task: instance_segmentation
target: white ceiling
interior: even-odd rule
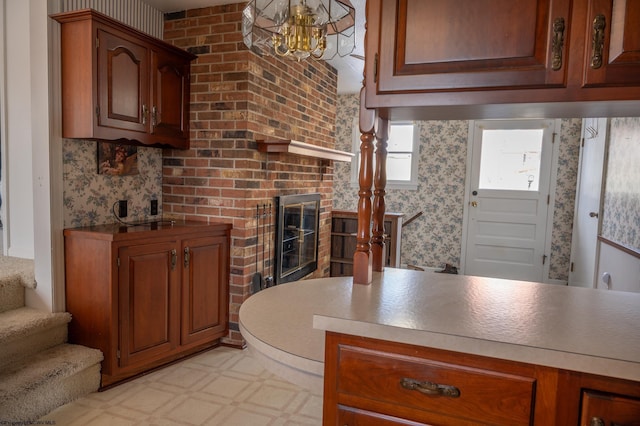
[[[362,85],[362,78],[364,63],[362,60],[352,56],[348,56],[343,58],[337,57],[328,62],[338,70],[338,93],[358,93]],[[200,8],[217,5],[235,3],[243,3],[246,1],[222,0],[141,0],[145,3],[150,5],[163,12],[173,12]],[[352,5],[356,8],[356,47],[353,54],[361,56],[364,56],[364,43],[365,4],[366,0],[351,0]]]

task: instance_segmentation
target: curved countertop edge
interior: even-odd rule
[[[640,381],[640,364],[626,361],[527,346],[431,332],[413,330],[409,333],[401,328],[362,322],[320,315],[313,315],[313,328],[339,333],[426,347],[532,364],[629,380]]]
[[[375,276],[374,283],[368,286],[353,285],[352,279],[343,277],[310,279],[271,287],[248,298],[239,308],[240,330],[251,352],[259,358],[268,370],[305,388],[321,392],[324,369],[324,332],[329,331],[503,359],[628,380],[640,381],[640,356],[636,358],[635,351],[640,345],[634,330],[640,315],[640,295],[542,284],[391,269]],[[558,323],[570,317],[569,324],[558,332]],[[512,292],[514,282],[522,287],[522,291]],[[459,319],[452,323],[451,317]]]
[[[245,340],[248,348],[252,355],[265,369],[274,374],[317,395],[323,395],[324,366],[324,362],[312,360],[284,351],[261,340],[253,335],[245,328],[240,319],[239,324],[240,332]]]

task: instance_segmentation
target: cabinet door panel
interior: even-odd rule
[[[586,58],[584,84],[587,87],[591,86],[640,85],[640,74],[637,70],[640,66],[640,0],[592,0],[589,4],[588,23],[587,28],[585,54]]]
[[[182,324],[181,343],[184,345],[213,340],[225,334],[227,329],[228,293],[228,244],[226,235],[217,237],[195,238],[183,241],[183,253],[184,257],[182,291]]]
[[[177,347],[179,338],[179,277],[177,263],[176,242],[171,242],[125,247],[119,249],[120,266],[119,277],[120,335],[121,367],[131,366],[137,363],[142,363],[164,355]]]
[[[98,30],[98,82],[99,126],[143,132],[147,132],[149,88],[148,72],[149,66],[148,49],[144,46],[118,36],[105,30]]]
[[[583,391],[582,406],[580,425],[592,425],[596,424],[611,425],[640,425],[640,399],[600,392],[590,391]],[[603,422],[598,424],[597,419]]]
[[[379,61],[377,93],[400,91],[423,92],[446,90],[481,89],[519,87],[563,87],[566,83],[566,37],[571,0],[531,0],[515,2],[508,0],[489,1],[467,0],[453,2],[446,0],[381,0],[380,18]],[[561,35],[565,38],[561,61],[557,67],[553,68],[554,21],[560,17],[566,23]]]
[[[189,98],[189,81],[190,65],[188,60],[165,53],[156,51],[153,55],[153,87],[152,125],[151,130],[153,135],[170,137],[175,139],[174,146],[180,148],[188,148],[189,126],[188,108]],[[177,142],[182,139],[182,146]]]

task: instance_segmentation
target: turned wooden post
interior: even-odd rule
[[[359,181],[359,199],[357,208],[358,218],[358,226],[356,238],[356,249],[353,260],[353,284],[370,284],[372,280],[371,226],[371,204],[373,172],[373,162],[375,115],[375,110],[365,109],[365,90],[363,86],[360,93],[359,127],[361,135]]]
[[[372,236],[372,243],[373,271],[383,272],[386,264],[385,251],[384,218],[386,210],[385,200],[387,148],[389,133],[389,120],[378,118],[376,122],[377,126],[375,132],[377,141],[375,154],[376,160],[376,164],[374,176],[374,191],[373,210],[372,217],[373,221]]]

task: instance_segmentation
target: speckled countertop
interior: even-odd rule
[[[494,279],[387,268],[386,272],[374,274],[374,282],[370,285],[353,285],[351,277],[306,280],[273,287],[251,296],[240,308],[240,330],[252,351],[273,365],[272,371],[310,382],[308,387],[319,389],[322,380],[325,330],[518,361],[608,376],[640,381],[640,294]]]

